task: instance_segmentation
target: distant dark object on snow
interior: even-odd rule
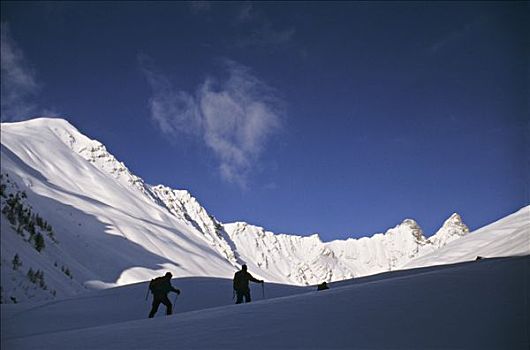
[[[319,291],[329,289],[329,288],[326,282],[324,282],[318,285],[317,286],[317,291]]]
[[[481,256],[477,256],[475,260],[480,260],[485,259]]]

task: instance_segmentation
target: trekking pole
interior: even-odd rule
[[[175,304],[177,300],[178,296],[177,292],[176,294],[175,292],[175,296],[173,304]]]
[[[147,289],[145,300],[147,301],[148,300],[149,290],[149,286]]]
[[[264,282],[262,284],[262,295],[263,299],[265,299],[265,295]]]

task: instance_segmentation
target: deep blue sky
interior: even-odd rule
[[[528,80],[528,6],[523,2],[372,3],[322,2],[263,3],[155,2],[31,3],[3,1],[1,7],[2,31],[2,121],[21,120],[40,115],[63,116],[85,134],[104,143],[110,151],[146,182],[190,190],[209,212],[224,222],[243,220],[279,233],[311,234],[317,231],[324,240],[367,235],[384,231],[407,218],[415,218],[429,236],[454,212],[459,212],[472,230],[528,205]]]

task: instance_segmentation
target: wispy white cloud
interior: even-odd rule
[[[36,80],[34,72],[26,60],[23,53],[12,38],[10,32],[9,24],[2,21],[1,26],[1,117],[2,121],[12,121],[26,119],[36,110],[36,105],[32,100],[39,90],[39,85]]]
[[[224,180],[246,188],[253,168],[259,160],[271,136],[281,128],[282,110],[282,102],[277,97],[273,89],[252,74],[250,69],[232,61],[225,61],[223,65],[229,76],[224,79],[208,78],[197,89],[194,94],[174,89],[168,79],[145,65],[145,59],[141,59],[142,66],[153,93],[150,101],[151,117],[164,134],[174,137],[184,134],[197,136],[215,155],[218,161],[220,174]]]
[[[156,72],[152,63],[149,57],[141,54],[138,58],[141,67],[152,90],[152,95],[149,102],[151,113],[151,117],[155,122],[162,132],[170,136],[182,133],[187,134],[196,135],[200,133],[202,120],[196,102],[195,97],[183,91],[178,91],[174,89],[171,83],[163,74]]]

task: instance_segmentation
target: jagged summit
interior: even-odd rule
[[[239,262],[235,247],[228,238],[226,233],[221,223],[211,216],[187,190],[175,190],[162,185],[151,186],[152,191],[169,211],[183,222],[189,225],[201,233],[208,242],[233,265],[236,266]]]
[[[454,240],[464,236],[469,233],[469,228],[464,224],[460,215],[456,213],[454,213],[445,221],[443,225],[434,235],[429,238],[429,240],[435,247],[439,248],[445,245]]]
[[[454,213],[445,221],[443,226],[450,225],[456,225],[460,226],[463,225],[463,221],[461,216],[457,213]]]
[[[401,224],[402,225],[406,225],[412,227],[419,227],[418,223],[413,219],[407,218],[406,220],[405,218]]]
[[[402,232],[406,232],[407,235],[410,231],[410,234],[418,241],[424,241],[425,239],[422,228],[420,226],[414,219],[405,219],[401,224],[396,227],[396,229],[402,228],[402,230],[398,230],[396,231]]]

